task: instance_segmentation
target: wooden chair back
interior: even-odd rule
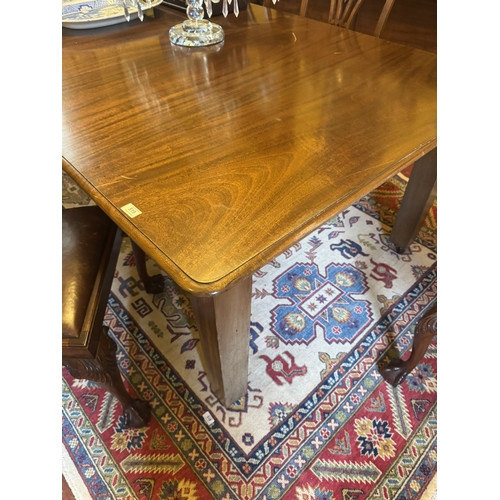
[[[328,21],[331,24],[349,29],[363,1],[364,0],[331,0]]]
[[[380,16],[379,17],[374,33],[374,36],[379,37],[385,25],[394,4],[395,0],[386,0]]]
[[[345,28],[350,29],[357,14],[364,0],[330,0],[328,23]],[[373,34],[374,36],[379,37],[386,23],[395,1],[396,0],[386,0]],[[271,8],[276,6],[276,0],[252,0],[256,3]],[[306,14],[309,0],[301,0],[299,14],[302,17],[307,17]]]
[[[363,2],[363,0],[331,0],[328,20],[331,24],[345,28],[350,29],[357,13]],[[374,36],[379,37],[386,23],[395,1],[396,0],[386,0],[375,29]],[[305,15],[305,10],[307,9],[307,0],[302,0],[302,2],[301,9],[301,15]]]

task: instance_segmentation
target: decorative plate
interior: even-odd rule
[[[62,0],[62,26],[66,28],[77,29],[88,29],[101,27],[126,22],[121,1],[114,2],[113,0]],[[132,6],[130,0],[127,0],[127,6],[130,16],[131,21],[138,17],[137,8]],[[151,0],[151,8],[160,4],[163,0]],[[141,3],[144,12],[148,7],[143,3]]]

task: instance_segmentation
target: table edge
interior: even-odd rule
[[[185,291],[198,296],[211,296],[224,292],[241,280],[252,274],[281,253],[313,231],[322,224],[353,204],[405,168],[410,165],[430,151],[437,147],[437,137],[434,137],[409,154],[388,167],[382,175],[360,187],[342,199],[338,200],[299,228],[288,234],[229,273],[212,282],[199,282],[188,275],[174,262],[136,228],[132,220],[126,217],[118,207],[110,206],[100,192],[95,189],[80,173],[75,170],[69,161],[62,157],[62,168],[125,233],[180,287]]]

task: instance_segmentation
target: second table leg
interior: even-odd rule
[[[252,288],[252,275],[228,290],[214,296],[206,297],[191,295],[191,301],[200,337],[205,363],[205,367],[212,390],[224,406],[228,407],[246,394],[248,379],[251,292]]]
[[[399,209],[390,237],[390,239],[394,244],[398,253],[403,253],[416,236],[426,217],[435,199],[435,187],[437,176],[437,148],[436,148],[415,162],[414,166]]]

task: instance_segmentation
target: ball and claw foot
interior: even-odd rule
[[[125,388],[118,366],[116,356],[117,346],[113,339],[108,335],[109,328],[103,325],[95,358],[63,358],[62,362],[72,376],[76,379],[86,379],[94,382],[99,386],[110,392],[119,402],[123,409],[124,428],[138,428],[146,426],[150,420],[151,412],[149,404],[145,401],[136,398],[132,398]]]
[[[383,378],[394,387],[395,387],[402,383],[406,378],[409,373],[405,363],[401,359],[397,359],[392,361],[388,365],[383,368],[380,368],[379,371]]]
[[[146,261],[146,254],[133,240],[131,241],[133,250],[134,258],[137,268],[138,274],[140,279],[143,283],[146,291],[149,294],[153,294],[162,293],[164,289],[164,283],[163,276],[159,274],[152,276],[150,276],[147,270]]]
[[[144,281],[145,289],[148,294],[153,294],[162,293],[164,289],[164,280],[162,274],[158,274],[151,277]]]
[[[386,367],[379,367],[379,372],[384,379],[394,387],[402,383],[411,371],[419,364],[425,353],[432,339],[437,333],[437,302],[422,318],[418,323],[415,329],[412,351],[410,357],[405,361],[400,359],[392,360]]]
[[[151,415],[151,411],[150,407],[148,403],[139,399],[135,398],[131,400],[131,404],[124,407],[123,414],[124,424],[122,425],[126,428],[138,428],[143,427],[147,425],[150,419]]]

